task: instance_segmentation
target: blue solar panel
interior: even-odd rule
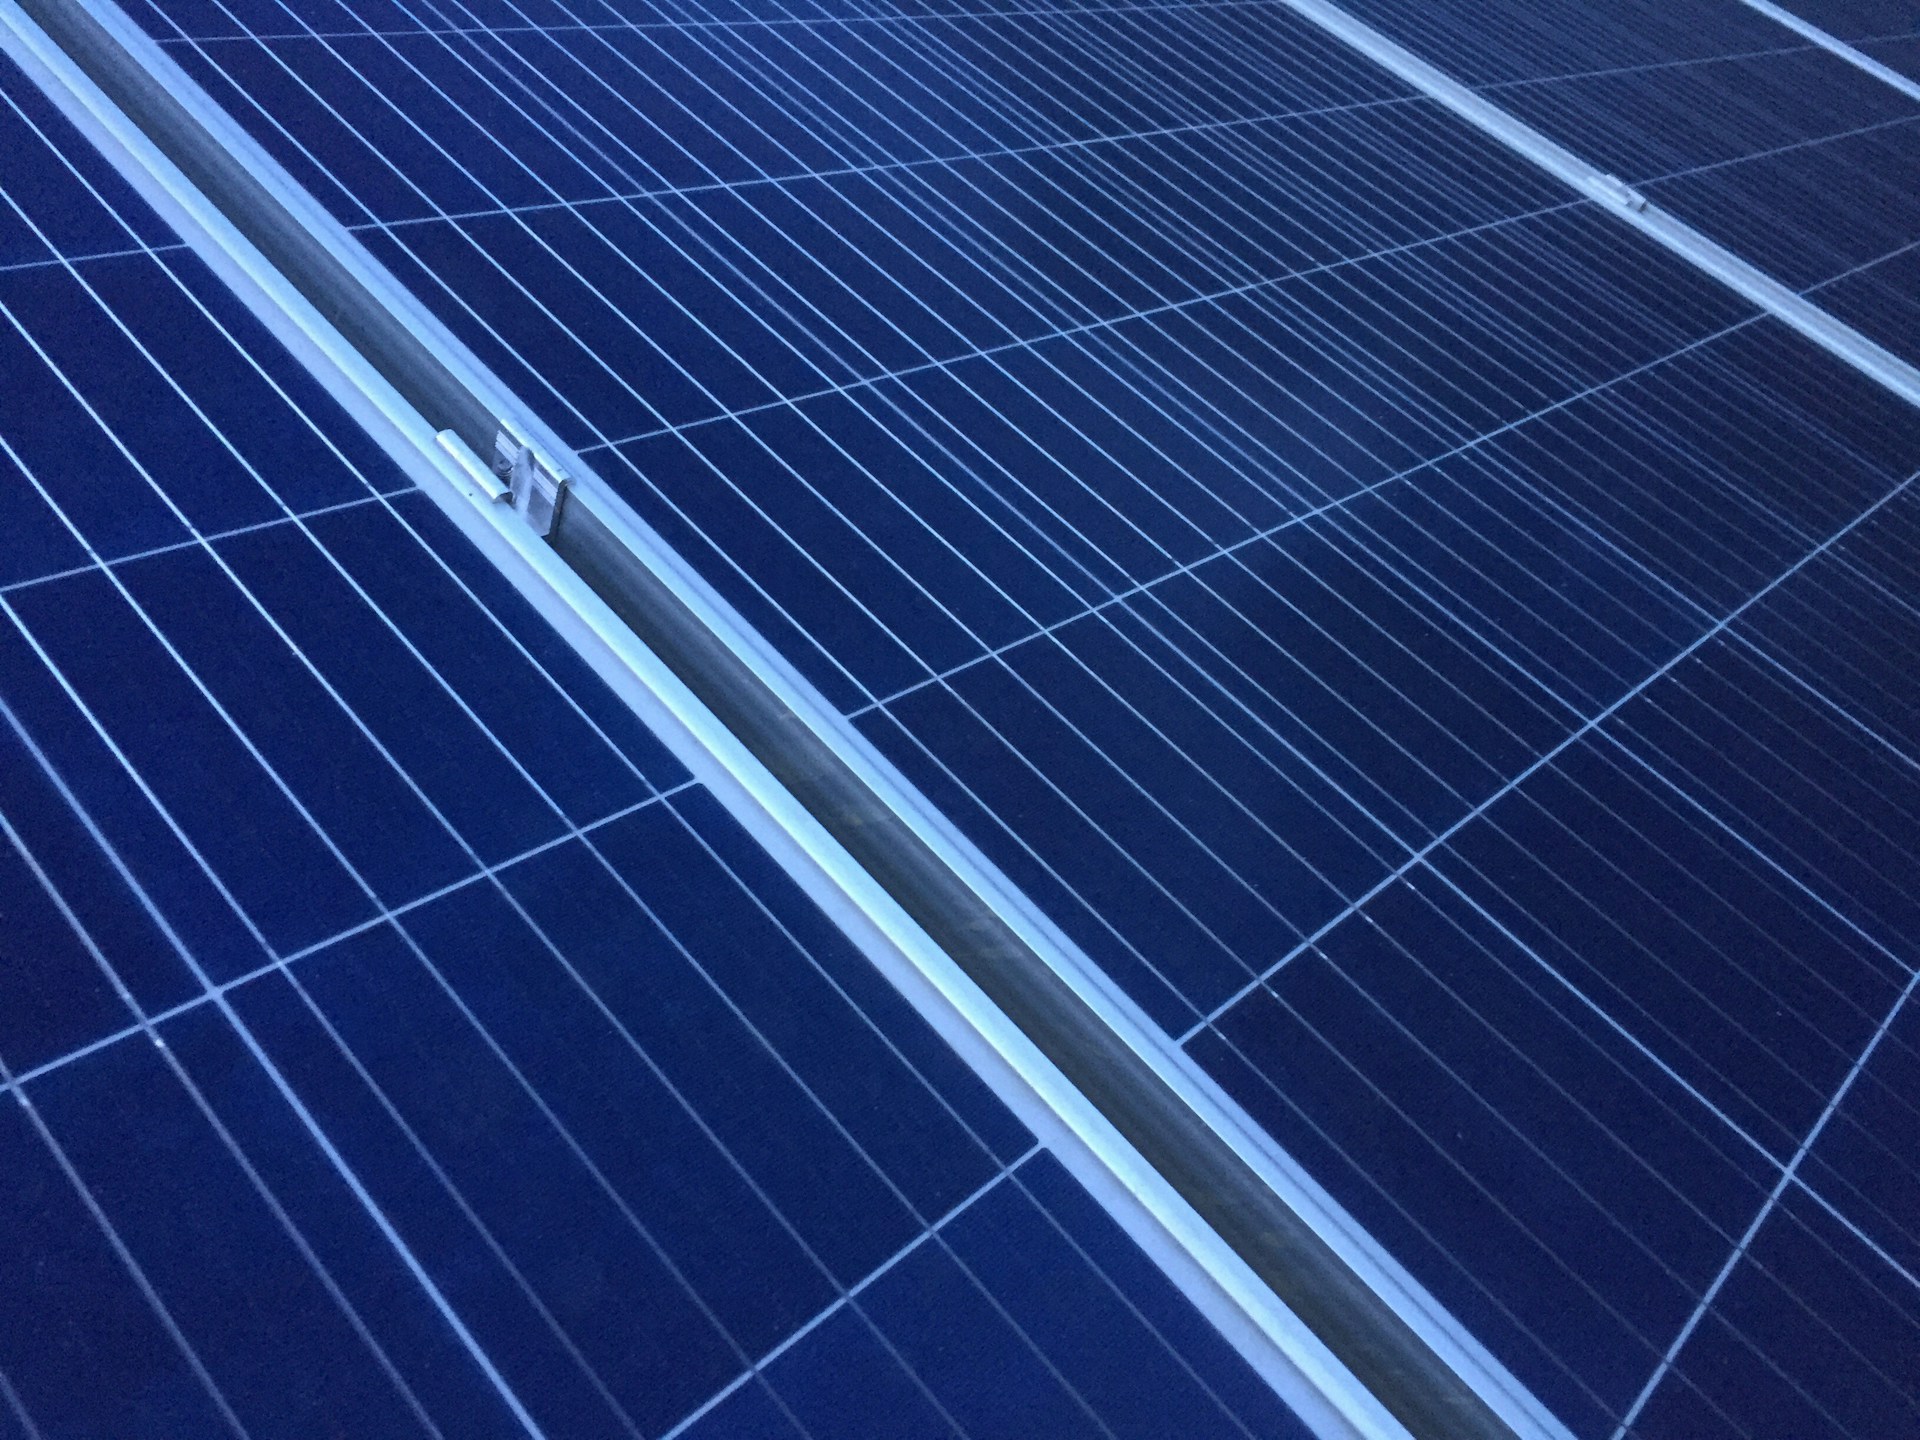
[[[1919,359],[1920,303],[1904,277],[1920,235],[1920,102],[1741,3],[1661,4],[1614,0],[1605,5],[1433,5],[1403,0],[1357,0],[1347,8],[1603,170],[1627,179],[1660,204],[1781,280],[1827,304],[1830,286],[1844,293],[1870,286],[1871,299],[1837,304],[1846,319],[1909,360]]]
[[[0,70],[1,198],[14,218],[58,217],[0,270],[7,378],[0,433],[12,513],[0,593],[0,1138],[0,1434],[186,1436],[1032,1435],[1304,1435],[1274,1394],[738,825],[189,254],[170,240],[8,64]]]

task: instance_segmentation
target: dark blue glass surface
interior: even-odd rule
[[[1829,1438],[1896,1433],[1909,1426],[1919,1397],[1907,1338],[1920,1323],[1910,1278],[1889,1279],[1888,1267],[1848,1224],[1809,1196],[1794,1190],[1785,1195],[1748,1244],[1671,1372],[1673,1379],[1654,1393],[1640,1423],[1642,1432],[1711,1437],[1777,1433]],[[1782,1352],[1802,1358],[1790,1373],[1766,1362]]]
[[[725,1432],[844,1436],[895,1393],[978,1434],[1026,1435],[1057,1414],[1091,1434],[1304,1437],[1272,1391],[718,803],[184,250],[149,251],[129,242],[0,270],[0,322],[23,358],[0,427],[25,520],[0,546],[0,1285],[0,1437],[603,1437]],[[8,161],[51,167],[80,140],[39,111]],[[873,1391],[847,1390],[862,1335]]]
[[[131,188],[91,145],[67,145],[50,154],[40,135],[66,126],[52,105],[23,74],[9,64],[0,80],[0,146],[19,161],[8,170],[7,191],[10,203],[0,209],[0,270],[49,262],[56,254],[70,257],[116,253],[145,246],[174,247],[180,242],[149,209],[135,200]]]
[[[1191,1310],[1050,1157],[1040,1155],[1017,1165],[1008,1181],[970,1205],[931,1241],[906,1254],[764,1368],[766,1391],[737,1389],[687,1432],[698,1439],[831,1434],[848,1437],[1024,1437],[1037,1433],[1160,1436],[1168,1413],[1181,1414],[1180,1435],[1305,1436],[1299,1422],[1255,1388],[1211,1338],[1194,1330]],[[1019,1344],[1021,1332],[1040,1340],[1035,1350]]]
[[[182,1440],[219,1433],[224,1424],[217,1401],[195,1372],[194,1358],[180,1346],[136,1277],[45,1140],[45,1125],[23,1106],[0,1105],[0,1148],[8,1183],[0,1187],[0,1268],[13,1301],[0,1320],[11,1413],[26,1416],[40,1435],[148,1434]]]

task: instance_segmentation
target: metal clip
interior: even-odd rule
[[[494,469],[508,484],[513,502],[535,534],[545,538],[554,528],[565,500],[568,479],[564,472],[538,454],[530,444],[504,425],[496,436]]]
[[[1598,184],[1601,190],[1601,197],[1633,213],[1645,212],[1649,202],[1645,195],[1617,176],[1609,174],[1602,177]]]
[[[482,493],[494,502],[511,501],[512,489],[492,472],[487,467],[453,429],[437,432],[436,441]]]

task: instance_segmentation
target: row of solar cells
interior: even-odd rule
[[[663,748],[8,66],[1,70],[0,471],[11,519],[0,552],[0,1330],[0,1435],[15,1440],[92,1436],[937,1436],[1304,1435],[1295,1419],[1136,1247]]]
[[[307,7],[166,4],[139,16],[184,66],[620,491],[1581,1434],[1760,1433],[1796,1405],[1796,1434],[1910,1425],[1917,1331],[1901,1091],[1916,930],[1899,881],[1914,857],[1911,577],[1900,556],[1920,444],[1910,412],[1272,3],[844,14],[425,4]],[[1714,7],[1354,7],[1407,43],[1888,341],[1908,345],[1917,140],[1907,100],[1731,1]]]

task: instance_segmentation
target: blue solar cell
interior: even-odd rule
[[[1784,8],[1843,40],[1858,41],[1876,37],[1908,34],[1920,29],[1920,19],[1903,0],[1797,0]]]
[[[1783,1158],[1818,1115],[1898,990],[1898,968],[1751,855],[1738,841],[1702,824],[1663,786],[1585,747],[1568,753],[1429,860],[1441,874],[1563,973],[1597,995],[1690,1085],[1710,1098],[1745,1132]]]
[[[317,383],[300,365],[268,341],[259,323],[196,257],[180,249],[159,252],[162,265],[177,285],[156,285],[150,272],[131,265],[89,266],[86,279],[100,301],[136,329],[141,350],[164,376],[195,376],[190,402],[198,423],[216,431],[236,464],[283,504],[305,514],[365,499],[369,488],[387,495],[404,489],[391,464],[365,433],[346,427],[258,427],[249,418],[289,403],[307,413],[328,408]],[[175,439],[198,430],[183,418]]]
[[[366,1338],[281,1224],[270,1200],[206,1114],[191,1084],[147,1043],[126,1040],[83,1064],[62,1066],[32,1088],[33,1101],[53,1138],[170,1319],[184,1334],[216,1393],[249,1434],[294,1436],[328,1423],[394,1436],[422,1433],[399,1388],[366,1359]],[[249,1293],[270,1304],[268,1325],[235,1298]]]
[[[90,419],[81,400],[44,361],[14,322],[0,329],[0,360],[6,368],[10,468],[32,475],[38,482],[32,514],[49,505],[71,519],[68,537],[56,546],[44,541],[16,557],[8,566],[9,578],[19,580],[70,567],[76,545],[111,559],[183,542],[188,532],[161,494],[146,486],[131,462]],[[66,273],[50,266],[0,273],[0,303],[8,314],[39,328],[59,328],[70,315],[85,314],[86,296]],[[46,528],[29,520],[28,535]],[[152,266],[144,259],[130,263]]]
[[[436,680],[402,634],[392,630],[330,563],[325,552],[305,537],[278,527],[231,538],[216,547],[220,560],[263,608],[275,631],[299,651],[329,693],[354,714],[369,739],[407,775],[419,805],[433,808],[477,859],[491,865],[561,837],[568,826],[511,756],[496,745],[479,720]],[[379,805],[377,785],[341,783],[340,788],[381,814],[379,844],[408,850],[391,805]],[[326,708],[317,693],[287,707],[297,714],[300,743],[316,739],[313,714]],[[217,605],[189,601],[195,626],[218,615]],[[210,628],[232,646],[245,626],[214,624]],[[247,665],[250,679],[262,676],[265,666]],[[416,858],[434,851],[430,843],[414,850]]]
[[[1920,1065],[1916,1012],[1907,1007],[1895,1018],[1810,1149],[1799,1171],[1801,1186],[1844,1217],[1844,1222],[1902,1278],[1913,1273],[1920,1258],[1920,1238],[1912,1219],[1920,1181],[1912,1163],[1914,1136],[1920,1132],[1913,1102],[1915,1078]],[[1865,1267],[1895,1290],[1899,1283],[1877,1267]]]
[[[1025,1256],[1083,1252],[1083,1242],[1063,1223],[1057,1207],[1065,1205],[1092,1242],[1111,1241],[1111,1225],[1076,1194],[1057,1164],[1043,1157],[1021,1168],[1018,1187],[1001,1186],[954,1220],[943,1236],[955,1260],[988,1294],[1009,1322],[1038,1340],[1045,1363],[1057,1379],[1081,1394],[1103,1434],[1147,1440],[1156,1434],[1167,1405],[1194,1417],[1191,1435],[1241,1433],[1223,1399],[1213,1393],[1202,1370],[1160,1344],[1148,1316],[1127,1291],[1103,1284],[1092,1270],[1067,1262],[1052,1273],[1021,1263]],[[1305,1433],[1293,1418],[1273,1405],[1256,1403],[1249,1416],[1262,1421],[1256,1433],[1282,1438]],[[1164,1283],[1136,1263],[1130,1269],[1136,1293]],[[1024,1433],[1018,1419],[1006,1433]]]
[[[1860,930],[1878,949],[1898,957],[1920,925],[1911,894],[1894,878],[1913,862],[1911,841],[1920,802],[1909,767],[1873,731],[1866,731],[1805,680],[1746,650],[1729,648],[1691,667],[1682,685],[1627,715],[1622,743],[1635,757],[1681,785],[1689,804],[1701,807],[1714,821],[1762,848],[1848,926]]]
[[[4,956],[4,1007],[0,1009],[0,1061],[16,1072],[28,1070],[132,1024],[133,1014],[114,992],[110,980],[32,873],[32,862],[10,843],[0,854],[0,892],[12,897],[7,910],[7,933],[0,956]],[[18,742],[0,748],[11,771],[24,772]]]
[[[827,1320],[769,1368],[768,1386],[810,1432],[836,1431],[852,1436],[897,1434],[941,1440],[965,1433],[923,1381],[918,1383],[894,1344],[865,1314],[864,1304],[859,1314],[845,1309]],[[731,1433],[718,1424],[711,1433]]]
[[[0,630],[0,688],[9,712],[9,726],[42,767],[50,787],[59,791],[109,856],[87,868],[95,872],[123,867],[129,880],[151,899],[156,923],[170,929],[216,981],[229,981],[268,962],[262,938],[192,851],[189,839],[154,802],[154,796],[122,763],[57,676],[47,669],[14,622]]]
[[[655,1236],[719,1323],[753,1355],[772,1347],[834,1297],[833,1287],[814,1265],[806,1236],[789,1228],[791,1211],[774,1210],[765,1188],[727,1162],[745,1148],[709,1108],[697,1119],[685,1112],[680,1099],[691,1092],[681,1072],[658,1068],[662,1047],[650,1043],[645,1053],[657,1066],[635,1065],[632,1040],[651,1040],[630,1018],[618,1029],[594,1015],[595,1004],[570,977],[571,953],[558,964],[541,954],[533,934],[502,923],[497,904],[471,901],[431,907],[410,931],[508,1055],[651,1234]],[[784,1118],[805,1107],[769,1098],[768,1105]]]
[[[379,1214],[405,1247],[402,1252],[428,1276],[489,1364],[514,1389],[531,1393],[535,1419],[552,1433],[582,1433],[619,1428],[618,1416],[547,1311],[457,1191],[449,1197],[445,1175],[370,1085],[351,1054],[332,1041],[321,1020],[290,983],[276,974],[234,991],[234,1010],[273,1068],[298,1094],[332,1150],[379,1205]]]
[[[31,1111],[10,1103],[0,1107],[0,1150],[10,1182],[0,1189],[0,1270],[15,1301],[0,1318],[1,1363],[12,1399],[42,1435],[135,1433],[184,1440],[220,1433],[224,1420],[186,1355],[47,1146]]]
[[[40,869],[88,939],[88,967],[100,980],[111,971],[139,1007],[150,1014],[166,1010],[195,994],[194,981],[170,943],[161,920],[144,909],[124,876],[103,856],[65,798],[47,778],[11,707],[0,721],[0,750],[8,759],[0,768],[0,813],[8,817],[16,835],[36,837],[32,864]],[[94,991],[94,982],[75,974],[64,987],[23,987],[8,1010],[15,1017],[31,1016],[36,1006],[64,1007]],[[44,902],[16,871],[22,907],[39,908]],[[27,1060],[10,1046],[0,1045],[0,1059],[16,1070],[28,1068]],[[12,952],[14,965],[31,965],[34,951],[24,946]],[[48,939],[53,954],[74,943],[71,935],[62,940]],[[98,1034],[74,1037],[76,1041],[98,1038]],[[98,1013],[120,1013],[110,1005]],[[131,1023],[132,1015],[121,1015],[121,1023]]]
[[[1915,735],[1920,733],[1920,689],[1908,660],[1920,642],[1911,595],[1913,560],[1903,549],[1913,541],[1916,517],[1913,501],[1905,496],[1881,509],[1837,550],[1837,563],[1818,572],[1808,585],[1774,592],[1757,606],[1749,629],[1755,649],[1783,664],[1799,684],[1809,685],[1819,703],[1834,710],[1901,761],[1911,761]]]
[[[1643,1410],[1639,1422],[1645,1433],[1735,1437],[1775,1429],[1798,1435],[1841,1437],[1895,1431],[1911,1422],[1916,1396],[1908,1337],[1918,1322],[1911,1279],[1893,1274],[1848,1228],[1806,1195],[1789,1193],[1754,1235]],[[1766,1360],[1774,1354],[1794,1355],[1799,1361],[1787,1374]]]
[[[125,596],[98,571],[78,578],[50,582],[10,597],[10,607],[107,741],[145,781],[196,854],[205,858],[216,881],[234,894],[245,917],[277,951],[295,951],[372,917],[375,903],[275,779],[186,672],[182,671]]]
[[[511,1048],[521,1037],[478,1025],[461,987],[480,989],[499,976],[450,968],[450,957],[474,955],[476,936],[488,945],[475,959],[511,973],[546,955],[490,887],[467,889],[427,907],[400,930],[372,930],[300,965],[293,980],[315,1013],[302,1024],[322,1027],[353,1057],[361,1082],[434,1169],[446,1196],[409,1229],[455,1226],[462,1211],[581,1372],[624,1426],[657,1434],[727,1380],[739,1362],[715,1316],[670,1265],[670,1254],[586,1145],[558,1118],[573,1096],[540,1087],[570,1048],[563,1018],[542,1030],[554,1054],[524,1056]],[[467,905],[494,912],[455,930]],[[390,1176],[369,1179],[376,1200],[389,1193]],[[818,1304],[831,1292],[811,1275]],[[358,1147],[342,1147],[353,1165]],[[593,1083],[576,1071],[574,1085]]]
[[[9,447],[0,451],[0,474],[13,500],[9,546],[0,567],[0,588],[81,567],[88,561],[84,544],[62,520],[58,511],[26,480]]]
[[[0,134],[8,154],[36,157],[36,163],[15,165],[8,174],[7,191],[11,204],[0,208],[0,267],[51,260],[56,254],[71,257],[119,252],[144,246],[178,247],[180,241],[135,197],[128,183],[89,145],[64,146],[50,152],[38,134],[65,125],[46,98],[19,72],[9,65],[0,77]]]
[[[372,507],[356,507],[309,518],[308,529],[380,614],[395,622],[424,663],[452,689],[463,709],[488,733],[508,739],[513,761],[574,825],[587,825],[638,803],[652,793],[646,777],[673,784],[679,773],[659,742],[624,705],[592,683],[584,664],[550,632],[523,625],[508,631],[468,623],[472,604],[496,615],[511,615],[524,603],[484,560],[453,545],[451,527],[422,496],[398,498],[392,516]],[[413,534],[423,536],[446,561],[445,567],[420,566]],[[559,683],[542,682],[542,670]]]
[[[831,1273],[850,1283],[912,1235],[915,1227],[905,1196],[870,1164],[844,1120],[820,1104],[790,1055],[766,1049],[759,1029],[731,991],[719,989],[697,958],[661,937],[633,895],[594,857],[564,854],[528,873],[542,877],[544,899],[521,890],[523,901],[556,940],[574,941],[626,1027],[643,1043],[670,1080],[690,1096],[760,1188],[774,1198],[808,1248]],[[608,917],[604,924],[565,924],[560,897],[573,907],[573,891],[552,889],[551,880],[569,880]],[[625,958],[647,940],[661,959],[638,974]],[[709,1058],[718,1053],[731,1057],[726,1070],[716,1070]],[[985,1164],[962,1149],[950,1163]],[[588,875],[571,874],[568,867],[592,867]],[[636,880],[644,874],[638,867],[623,867]],[[623,836],[608,837],[616,855]]]
[[[181,1067],[180,1082],[193,1088],[208,1120],[231,1145],[289,1223],[374,1356],[376,1366],[407,1400],[409,1408],[437,1421],[443,1431],[494,1437],[519,1433],[508,1409],[473,1356],[464,1351],[425,1291],[408,1274],[403,1260],[308,1128],[309,1115],[277,1087],[230,1022],[201,1005],[163,1027],[162,1035]]]
[[[1023,1345],[1010,1317],[982,1288],[950,1247],[922,1246],[899,1261],[868,1290],[863,1307],[881,1340],[922,1376],[927,1394],[961,1434],[1011,1438],[1036,1431],[1066,1437],[1091,1437],[1101,1433],[1086,1401],[1067,1387],[1046,1356]],[[963,1318],[959,1331],[949,1330],[939,1317],[950,1314]]]

